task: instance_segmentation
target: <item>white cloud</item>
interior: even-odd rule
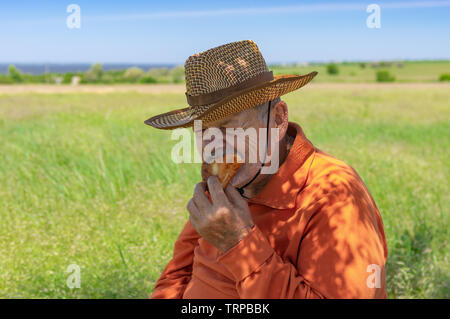
[[[201,17],[221,16],[232,15],[254,15],[288,13],[322,12],[339,11],[348,11],[365,10],[367,4],[347,3],[329,3],[327,4],[310,4],[287,6],[266,7],[264,8],[259,7],[230,9],[200,10],[192,11],[179,11],[161,12],[138,14],[109,15],[95,16],[86,16],[85,19],[99,21],[113,21],[136,20],[144,20],[164,18],[178,18]],[[379,4],[382,9],[403,9],[422,8],[445,7],[450,6],[450,1],[414,1],[386,3],[374,1],[372,2]]]

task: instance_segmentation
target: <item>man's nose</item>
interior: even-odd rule
[[[225,149],[226,147],[226,133],[225,129],[219,129],[221,133],[222,134],[212,134],[209,136],[205,137],[205,134],[206,130],[203,131],[202,147],[203,149],[209,144],[214,142],[215,144],[215,148],[221,148]]]

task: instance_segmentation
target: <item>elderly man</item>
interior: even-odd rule
[[[201,120],[204,129],[217,128],[224,132],[228,128],[263,129],[266,143],[259,143],[258,150],[266,155],[252,163],[247,160],[252,142],[245,145],[245,161],[224,190],[217,177],[213,176],[195,186],[193,196],[187,205],[190,217],[174,245],[173,256],[156,284],[152,298],[386,298],[385,267],[387,249],[381,217],[374,201],[360,177],[349,165],[315,148],[305,136],[300,126],[288,121],[288,106],[279,97],[307,84],[316,74],[275,76],[271,73],[254,41],[240,41],[220,46],[189,57],[185,65],[188,108],[162,114],[147,120],[146,124],[162,129],[193,126],[194,121]],[[277,161],[279,168],[270,174],[262,169]],[[203,150],[212,140],[204,140],[201,146]],[[273,135],[273,128],[279,134]]]

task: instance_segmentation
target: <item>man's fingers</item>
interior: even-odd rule
[[[211,206],[211,204],[205,193],[206,189],[206,186],[204,182],[203,182],[196,184],[194,191],[193,199],[196,205],[201,211],[205,211],[209,209]]]
[[[208,187],[209,192],[212,198],[213,203],[226,203],[228,200],[224,192],[220,182],[216,176],[210,176],[207,181]]]
[[[193,199],[194,198],[191,198],[188,203],[186,207],[190,214],[190,219],[194,221],[194,222],[198,220],[199,220],[200,216],[200,212]]]
[[[225,189],[225,192],[227,196],[228,199],[236,206],[240,206],[244,205],[247,206],[247,202],[245,200],[235,188],[230,184],[229,183]]]
[[[189,215],[189,221],[196,231],[197,231],[198,220],[196,220],[196,219],[191,216],[193,215]]]

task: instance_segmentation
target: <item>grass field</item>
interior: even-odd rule
[[[441,74],[450,74],[450,61],[407,61],[405,62],[393,62],[388,66],[382,66],[374,67],[369,63],[365,63],[364,67],[361,67],[360,63],[344,63],[338,64],[339,73],[331,75],[327,73],[327,64],[300,66],[280,66],[272,67],[274,74],[283,74],[287,73],[302,74],[308,73],[314,71],[318,71],[320,75],[313,80],[317,83],[326,82],[354,83],[357,82],[368,83],[376,81],[376,72],[380,70],[385,70],[395,77],[397,82],[438,82]]]
[[[184,207],[200,177],[198,164],[177,165],[170,161],[171,148],[177,141],[170,141],[170,133],[145,126],[142,122],[152,115],[186,105],[183,93],[55,93],[46,94],[30,93],[0,94],[0,298],[145,298],[150,294],[155,282],[171,255],[173,244],[187,217]],[[449,237],[449,210],[450,86],[361,86],[347,85],[336,87],[310,86],[285,96],[289,108],[291,120],[300,123],[309,139],[319,148],[347,162],[357,170],[370,190],[382,214],[389,248],[387,283],[389,298],[450,298]],[[81,267],[81,289],[67,288],[67,267],[74,263]]]

